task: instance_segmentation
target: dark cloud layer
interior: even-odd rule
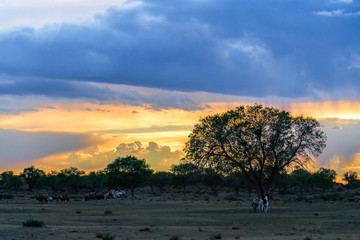
[[[27,132],[12,130],[6,130],[0,129],[0,143],[1,141],[0,150],[0,165],[3,167],[8,165],[32,160],[57,153],[72,151],[85,147],[94,141],[91,134],[75,134],[61,133],[39,132]]]
[[[100,99],[114,97],[108,89],[99,89],[74,81],[114,83],[182,91],[202,91],[259,97],[272,95],[292,97],[315,96],[319,91],[331,94],[333,92],[360,89],[360,51],[359,34],[360,16],[356,14],[317,14],[322,13],[336,13],[340,8],[342,13],[357,13],[360,8],[360,2],[346,3],[342,1],[305,1],[257,0],[253,1],[235,0],[207,0],[203,1],[183,0],[166,1],[160,0],[149,0],[134,8],[110,8],[105,13],[95,16],[93,22],[78,24],[69,23],[48,25],[39,29],[27,28],[18,28],[0,33],[0,75],[23,78],[15,81],[14,85],[1,84],[0,94],[46,94],[53,96],[72,97],[76,96]],[[40,78],[49,80],[44,83]]]

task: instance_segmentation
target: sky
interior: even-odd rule
[[[171,1],[153,0],[134,1],[130,0],[52,0],[1,0],[0,5],[0,142],[0,170],[20,170],[31,165],[48,171],[74,166],[88,171],[102,169],[117,157],[132,155],[143,158],[156,170],[168,170],[172,164],[177,164],[183,155],[184,145],[193,126],[201,117],[225,111],[240,105],[259,103],[289,111],[295,115],[311,116],[319,120],[328,137],[326,150],[314,163],[314,167],[327,167],[336,169],[340,175],[347,170],[357,171],[360,167],[360,40],[360,0],[319,0],[315,1],[287,0],[175,0]]]

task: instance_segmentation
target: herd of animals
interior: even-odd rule
[[[124,197],[126,196],[126,192],[123,190],[117,191],[119,190],[110,190],[110,191],[106,193],[94,192],[89,193],[84,196],[84,200],[86,201],[93,200],[114,199]],[[35,199],[40,203],[51,203],[55,201],[58,203],[71,203],[71,202],[70,198],[66,195],[50,195],[48,194],[44,195],[40,194],[42,195],[37,195]],[[266,195],[264,198],[255,197],[252,202],[253,211],[257,213],[257,209],[259,209],[259,212],[267,213],[268,212],[269,204],[269,196]]]
[[[84,195],[85,201],[93,200],[112,199],[114,199],[124,197],[126,196],[126,192],[123,190],[118,191],[116,190],[110,190],[110,191],[106,193],[94,192]],[[40,194],[35,197],[35,199],[40,203],[55,203],[53,202],[60,203],[71,203],[71,201],[68,195],[56,195],[44,194]]]

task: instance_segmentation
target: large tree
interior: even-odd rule
[[[132,197],[134,197],[134,189],[142,184],[146,181],[153,171],[150,169],[150,165],[146,163],[145,159],[139,159],[134,156],[128,156],[126,157],[121,157],[117,158],[105,168],[105,172],[107,176],[108,180],[108,186],[121,186],[127,188],[131,190]]]
[[[33,190],[33,187],[37,186],[41,177],[45,175],[45,172],[42,170],[38,169],[33,166],[31,166],[29,167],[24,169],[20,176],[21,176],[28,185],[28,190],[31,191]]]
[[[320,128],[320,123],[313,118],[301,116],[292,116],[289,112],[270,107],[266,107],[256,104],[248,107],[241,106],[221,114],[212,115],[201,119],[196,125],[189,136],[189,140],[186,144],[185,151],[187,160],[201,166],[210,167],[220,167],[225,171],[232,171],[237,170],[241,171],[260,197],[267,195],[277,175],[286,168],[292,165],[303,165],[312,161],[312,157],[317,157],[325,147],[326,137],[324,133]]]

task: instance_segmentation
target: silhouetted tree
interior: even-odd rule
[[[117,158],[104,169],[108,177],[108,181],[112,184],[117,186],[121,186],[127,188],[131,190],[132,197],[134,197],[134,189],[139,186],[145,183],[145,182],[152,172],[149,165],[146,163],[145,159],[140,160],[134,156],[129,156],[125,157],[121,157]]]
[[[217,169],[209,168],[205,168],[203,171],[202,177],[202,181],[204,185],[210,188],[213,193],[214,196],[217,196],[218,191],[221,186],[224,182],[224,176],[220,173],[222,172],[215,170]]]
[[[169,185],[171,180],[171,173],[161,171],[163,172],[158,172],[154,173],[149,177],[148,182],[148,183],[152,190],[153,194],[155,193],[155,189],[153,188],[157,187],[161,194],[163,191],[165,186]]]
[[[328,189],[332,188],[334,186],[335,182],[336,174],[335,170],[324,168],[320,168],[317,172],[313,173],[310,180],[313,186],[321,188],[323,192]]]
[[[19,175],[23,178],[25,183],[28,184],[28,191],[32,191],[33,189],[33,187],[37,186],[41,177],[45,175],[45,172],[42,170],[38,169],[33,166],[31,166],[29,167],[24,169],[22,173]]]
[[[84,187],[84,182],[82,177],[83,177],[85,173],[86,172],[75,167],[69,167],[71,168],[62,169],[58,175],[57,176],[57,184],[65,188],[71,189],[73,192],[78,193],[81,188]]]
[[[94,172],[96,171],[90,171],[89,174],[84,177],[84,179],[86,183],[87,187],[89,187],[90,188],[92,192],[98,191],[102,185],[103,182],[105,177],[105,173],[104,171],[100,171]]]
[[[234,172],[225,177],[225,182],[226,186],[233,188],[235,191],[236,195],[238,195],[241,189],[247,189],[248,191],[251,190],[251,186],[249,185],[241,172]]]
[[[312,157],[316,157],[321,153],[325,146],[326,137],[324,133],[320,128],[319,122],[312,118],[307,118],[302,116],[294,117],[288,112],[260,105],[254,105],[245,107],[241,106],[224,113],[205,117],[196,125],[189,136],[189,140],[186,144],[185,152],[187,160],[201,166],[218,166],[227,172],[229,169],[241,171],[256,191],[258,196],[263,197],[268,194],[276,176],[281,171],[292,165],[303,165],[308,162],[312,161]]]
[[[358,176],[356,172],[349,171],[345,173],[344,172],[344,176],[343,180],[347,182],[347,187],[350,188],[355,188],[360,187],[360,179],[359,181]]]
[[[194,164],[192,163],[179,163],[181,164],[171,166],[170,171],[174,174],[173,177],[173,184],[176,185],[181,185],[183,188],[184,193],[186,192],[186,188],[189,184],[193,183],[196,177],[194,176],[198,175],[199,171],[198,167]]]
[[[309,182],[311,174],[310,172],[305,169],[301,168],[297,168],[299,169],[295,169],[291,174],[291,185],[294,186],[299,187],[300,191],[300,195],[303,196],[303,191],[305,187],[309,186]]]
[[[43,185],[49,187],[53,192],[54,193],[58,191],[60,187],[59,185],[58,178],[59,172],[57,171],[52,171],[44,175],[40,178],[41,185]]]
[[[0,183],[8,190],[15,189],[13,190],[18,191],[24,184],[24,183],[21,177],[16,175],[14,175],[13,171],[6,171],[2,173],[1,172],[0,179],[1,177]]]

